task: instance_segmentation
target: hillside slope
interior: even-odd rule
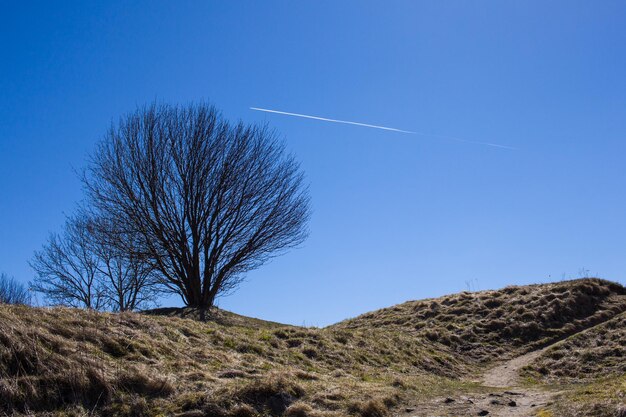
[[[528,366],[524,370],[524,375],[538,378],[547,382],[579,382],[591,380],[603,377],[626,375],[626,313],[622,313],[612,319],[566,339],[552,346]]]
[[[501,290],[457,294],[429,300],[414,301],[360,316],[323,329],[302,328],[253,319],[218,310],[208,322],[196,321],[196,311],[181,309],[163,309],[144,314],[111,314],[64,308],[35,308],[0,305],[0,414],[49,415],[224,417],[283,416],[290,417],[340,416],[383,417],[388,409],[406,404],[431,403],[441,396],[487,391],[472,380],[483,371],[487,362],[509,357],[564,338],[606,320],[606,324],[582,333],[560,343],[592,344],[583,335],[600,334],[602,326],[613,331],[623,324],[623,313],[626,309],[626,290],[617,284],[593,278],[559,283],[505,288]],[[607,356],[598,366],[617,363],[615,358]],[[616,333],[615,344],[623,343],[623,333]]]
[[[290,325],[244,316],[215,307],[209,311],[205,313],[204,320],[202,320],[200,310],[191,308],[177,308],[171,307],[169,308],[159,308],[141,311],[141,314],[152,316],[161,316],[188,319],[199,321],[206,321],[226,326],[232,326],[255,329],[275,329],[281,327],[295,327]]]
[[[487,362],[517,355],[546,345],[604,321],[626,310],[626,289],[619,284],[599,279],[579,279],[555,283],[520,286],[512,286],[497,290],[455,294],[433,299],[412,301],[366,314],[337,324],[333,328],[352,329],[385,328],[412,335],[417,339],[427,339],[441,344],[478,362]]]
[[[314,407],[319,415],[344,415],[350,410],[357,411],[369,404],[367,398],[389,407],[404,395],[417,396],[428,387],[457,383],[447,380],[468,372],[469,367],[451,353],[426,340],[416,340],[400,333],[366,330],[324,330],[272,325],[245,327],[169,317],[100,313],[64,308],[45,309],[0,305],[0,413],[65,412],[81,415],[92,411],[98,415],[170,415],[195,411],[197,416],[251,416],[258,412],[281,416],[288,406],[303,409]]]
[[[554,403],[554,415],[566,417],[584,416],[589,417],[619,417],[626,416],[626,313],[622,313],[613,318],[567,338],[547,348],[527,366],[522,369],[521,375],[546,386],[567,386],[568,390],[564,391]]]

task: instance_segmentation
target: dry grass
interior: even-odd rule
[[[555,416],[564,417],[626,417],[626,374],[621,376],[612,378],[605,378],[586,384],[576,387],[559,396],[551,408]]]
[[[414,335],[416,339],[427,338],[479,362],[485,362],[512,356],[546,345],[626,311],[626,289],[619,284],[597,279],[582,279],[551,284],[507,287],[501,290],[470,293],[466,292],[429,300],[413,301],[365,314],[359,317],[339,323],[333,327],[341,329],[388,328]]]
[[[429,340],[417,341],[401,334],[370,330],[310,329],[276,325],[246,327],[170,317],[98,313],[66,308],[42,309],[2,305],[0,309],[0,413],[83,413],[106,416],[143,415],[190,413],[221,416],[281,415],[285,413],[316,416],[344,415],[349,411],[362,406],[364,415],[373,412],[362,404],[376,398],[388,408],[402,396],[428,396],[437,389],[461,384],[451,379],[471,369],[445,349],[437,349]]]
[[[284,324],[240,315],[214,307],[210,310],[205,312],[204,320],[219,324],[226,326],[233,326],[257,329],[273,329],[281,327],[291,327]],[[159,308],[143,311],[142,314],[154,316],[162,316],[184,318],[196,320],[201,320],[201,313],[198,309],[184,308]]]
[[[324,329],[311,329],[270,323],[218,311],[209,322],[194,321],[194,311],[167,310],[166,315],[110,314],[63,308],[45,309],[0,305],[0,414],[78,416],[124,416],[143,417],[173,415],[183,417],[215,416],[220,417],[284,416],[293,417],[336,417],[350,415],[358,417],[383,417],[392,414],[398,405],[412,401],[476,390],[475,384],[462,382],[461,376],[472,377],[478,369],[477,363],[501,354],[524,350],[529,346],[558,338],[624,308],[622,287],[600,280],[586,280],[540,286],[511,287],[498,291],[459,294],[434,300],[412,302],[376,312]],[[538,328],[532,331],[519,330],[534,322]],[[531,313],[535,319],[524,321]]]
[[[562,383],[581,382],[603,377],[626,375],[626,313],[623,313],[608,321],[569,338],[551,347],[544,354],[523,370],[525,376],[531,377],[546,382],[558,382]]]

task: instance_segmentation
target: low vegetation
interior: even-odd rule
[[[487,361],[528,349],[523,340],[534,346],[563,337],[624,309],[624,287],[602,280],[582,280],[560,283],[454,295],[431,300],[411,302],[372,313],[323,329],[296,327],[253,319],[214,309],[206,322],[196,320],[201,313],[192,309],[158,309],[143,314],[127,312],[115,314],[68,308],[37,308],[15,305],[0,305],[0,415],[116,416],[241,417],[253,416],[322,417],[382,417],[397,412],[404,404],[483,390],[472,381]],[[563,397],[571,410],[595,406],[601,386],[592,381],[586,387],[590,401],[575,403]],[[605,341],[616,334],[615,345],[621,343],[624,314],[606,322]],[[603,401],[612,407],[623,399],[624,375],[609,380],[616,390]],[[519,317],[534,310],[537,329],[534,334],[511,329],[531,323]],[[600,326],[562,342],[563,346],[576,343],[583,349],[586,343],[576,338],[601,332]],[[507,326],[489,325],[491,321],[504,321]],[[614,363],[607,355],[606,363]]]
[[[426,339],[436,342],[477,362],[487,362],[526,352],[546,345],[604,321],[626,310],[626,289],[618,284],[598,279],[580,279],[549,284],[507,287],[496,291],[465,292],[434,299],[413,301],[365,314],[354,319],[344,321],[333,327],[345,329],[385,328],[412,335],[417,339]]]
[[[522,370],[522,375],[535,383],[564,386],[568,387],[552,406],[553,415],[565,417],[587,416],[592,417],[626,417],[626,313],[622,313],[614,318],[568,338],[550,347],[532,363]]]
[[[134,415],[140,409],[142,415],[174,414],[228,416],[250,416],[264,413],[274,415],[344,415],[349,412],[364,416],[377,415],[375,409],[394,406],[403,396],[423,396],[434,390],[456,389],[461,383],[453,379],[470,369],[450,352],[436,348],[429,340],[417,341],[404,335],[370,330],[311,329],[276,325],[247,327],[163,316],[150,316],[133,313],[115,314],[64,308],[42,309],[14,306],[0,306],[0,408],[3,412],[16,413],[63,411],[78,414],[94,409],[101,415]]]
[[[622,313],[613,319],[571,337],[551,347],[541,356],[530,365],[524,369],[524,374],[529,377],[536,378],[548,383],[553,382],[580,382],[621,375],[626,375],[626,313]]]
[[[610,378],[604,378],[591,382],[573,387],[560,395],[552,406],[552,416],[565,417],[626,417],[626,375],[622,374],[621,376]]]

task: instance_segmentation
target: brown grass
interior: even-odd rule
[[[333,327],[341,329],[387,328],[413,335],[417,339],[425,338],[479,362],[486,362],[519,354],[551,343],[608,319],[626,310],[626,289],[618,284],[598,279],[580,279],[560,283],[524,286],[513,286],[494,291],[466,292],[429,300],[413,301],[365,314],[354,319],[344,321]]]
[[[547,382],[576,383],[587,381],[603,377],[626,375],[626,313],[623,313],[608,321],[569,338],[553,346],[530,365],[523,370],[524,375]]]
[[[617,377],[600,379],[593,382],[576,386],[572,389],[567,391],[559,396],[551,407],[553,415],[561,417],[626,417],[626,375],[622,375]]]
[[[343,330],[256,326],[252,328],[176,318],[135,314],[109,314],[62,308],[44,309],[2,305],[0,309],[0,413],[64,413],[70,410],[79,414],[130,416],[141,410],[141,415],[173,414],[182,412],[221,416],[279,415],[298,412],[318,416],[344,415],[351,405],[363,403],[362,398],[390,398],[396,395],[430,395],[423,387],[425,377],[430,387],[455,383],[446,379],[469,372],[470,368],[445,349],[440,349],[428,341],[382,331]],[[402,376],[403,384],[397,384],[398,375]]]
[[[563,336],[625,307],[622,287],[601,280],[586,280],[540,286],[511,287],[498,291],[459,294],[432,300],[411,302],[376,312],[322,330],[280,325],[220,312],[215,321],[198,322],[192,312],[168,310],[167,315],[111,314],[64,308],[46,309],[0,305],[0,414],[49,415],[138,416],[178,415],[182,417],[216,416],[221,417],[285,416],[334,417],[350,415],[358,417],[381,417],[391,415],[399,404],[473,389],[475,385],[459,380],[464,376],[472,377],[479,368],[476,363]]]

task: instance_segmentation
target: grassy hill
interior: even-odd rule
[[[209,312],[205,312],[204,320],[199,310],[191,308],[160,308],[142,311],[141,314],[153,316],[162,316],[189,319],[200,321],[206,321],[231,327],[233,326],[254,329],[273,329],[281,327],[294,327],[285,324],[244,316],[215,307]]]
[[[302,416],[345,416],[380,417],[409,402],[483,389],[471,380],[486,364],[578,333],[560,344],[576,346],[601,355],[584,335],[600,335],[602,327],[577,332],[606,320],[604,337],[623,347],[623,333],[613,332],[622,327],[626,305],[625,288],[607,281],[587,279],[567,282],[452,295],[435,299],[409,302],[320,329],[283,325],[216,310],[208,322],[197,321],[194,310],[164,309],[144,313],[111,314],[64,308],[40,308],[0,305],[0,413],[20,415],[170,416],[191,417]],[[619,349],[608,350],[597,369],[622,365],[614,356]],[[542,360],[557,360],[550,350]],[[562,356],[563,368],[569,366]]]
[[[572,388],[564,393],[555,405],[555,412],[563,416],[615,416],[619,417],[626,416],[626,313],[622,313],[611,319],[553,345],[529,365],[522,370],[522,374],[531,380],[544,384],[568,384]]]
[[[626,310],[626,289],[619,284],[599,279],[579,279],[557,283],[522,286],[511,286],[498,290],[454,294],[435,299],[412,301],[366,314],[337,324],[335,328],[352,329],[383,328],[412,335],[417,339],[427,339],[445,346],[477,362],[487,362],[508,357],[544,346],[608,319]]]
[[[136,415],[137,409],[142,410],[139,415],[171,415],[185,412],[189,415],[251,416],[258,412],[280,415],[291,405],[292,414],[301,409],[316,408],[319,415],[342,415],[369,407],[384,409],[399,401],[401,395],[420,395],[429,387],[459,384],[449,379],[467,372],[469,368],[449,351],[436,347],[427,340],[418,340],[400,333],[371,330],[312,329],[274,325],[247,327],[160,316],[97,313],[65,308],[41,309],[0,305],[0,410],[4,412],[61,412],[79,415],[92,409],[101,415]]]
[[[622,375],[626,375],[626,313],[622,313],[610,320],[571,337],[552,346],[524,370],[526,375],[549,382],[559,381],[580,382],[586,380]]]

